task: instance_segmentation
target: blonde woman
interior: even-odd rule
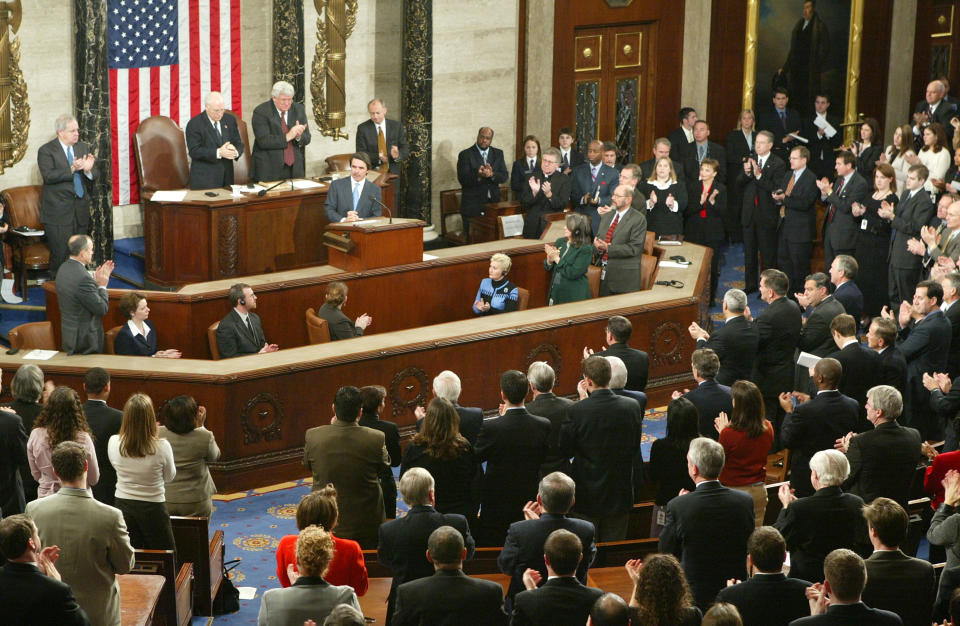
[[[478,315],[487,315],[517,310],[519,294],[518,288],[509,281],[506,277],[512,265],[511,259],[506,254],[499,253],[492,255],[488,271],[488,277],[482,280],[473,305],[473,312]]]
[[[684,210],[687,204],[687,193],[683,185],[679,183],[672,161],[669,157],[662,157],[657,159],[651,177],[636,188],[648,198],[646,205],[647,209],[648,230],[655,232],[660,239],[665,237],[679,239],[683,232],[683,220]]]

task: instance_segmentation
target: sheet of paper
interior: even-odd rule
[[[57,350],[46,350],[36,349],[23,356],[24,359],[39,360],[47,360],[51,358],[57,354]]]
[[[787,136],[797,141],[799,141],[805,144],[810,142],[809,141],[809,140],[795,133],[791,133]]]
[[[691,264],[685,264],[679,263],[672,261],[662,261],[659,263],[659,267],[664,268],[672,268],[685,269],[691,267]]]
[[[246,587],[242,586],[237,588],[239,592],[239,600],[251,600],[256,597],[257,587]]]
[[[293,189],[310,189],[314,188],[323,187],[323,184],[311,180],[303,179],[292,180]]]
[[[657,245],[666,246],[678,246],[682,245],[682,242],[677,240],[657,240]]]
[[[18,230],[14,231],[20,236],[33,237],[39,237],[45,234],[45,230],[33,230],[25,231]]]
[[[254,184],[251,186],[241,186],[241,193],[249,194],[252,193],[256,193],[262,190],[265,190],[266,188],[258,184]]]
[[[501,216],[501,220],[503,229],[503,233],[505,238],[518,236],[522,236],[524,219],[522,214],[513,215]]]
[[[187,194],[187,190],[157,190],[151,198],[151,201],[156,202],[182,202],[185,198]]]
[[[824,134],[829,138],[831,138],[836,135],[837,131],[826,119],[816,116],[813,123],[818,128],[824,130]]]
[[[427,253],[423,253],[423,261],[429,261],[438,259],[439,257]]]
[[[797,360],[797,364],[803,367],[807,368],[815,366],[822,358],[806,352],[801,351],[799,355]]]

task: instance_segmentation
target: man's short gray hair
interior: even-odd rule
[[[441,398],[448,400],[452,403],[456,403],[461,393],[461,382],[457,374],[449,370],[444,370],[433,379],[433,391],[435,396]]]
[[[770,131],[766,130],[762,130],[757,133],[758,137],[762,136],[772,143],[775,141],[775,135]]]
[[[62,114],[56,118],[55,123],[55,132],[59,133],[66,130],[67,125],[71,123],[76,121],[76,117],[71,114]]]
[[[211,103],[218,99],[222,102],[224,102],[224,99],[221,93],[217,91],[210,91],[206,96],[204,100],[204,106],[206,107],[211,106]]]
[[[706,479],[716,479],[722,470],[725,462],[725,455],[722,445],[715,440],[705,437],[699,437],[690,442],[687,458],[689,462],[697,467],[699,474]]]
[[[285,96],[293,97],[295,93],[294,87],[289,82],[283,81],[277,81],[272,87],[271,96],[273,99],[282,95]]]
[[[435,485],[433,477],[426,469],[418,467],[414,467],[405,472],[401,478],[399,486],[401,494],[405,503],[410,507],[429,505],[430,503],[429,493],[434,489]]]
[[[956,272],[952,272],[943,277],[945,280],[949,281],[950,285],[960,294],[960,273]]]
[[[44,375],[40,367],[34,364],[24,364],[16,372],[11,383],[11,391],[14,399],[26,402],[38,402],[42,396],[44,383]]]
[[[723,297],[723,301],[729,311],[735,313],[743,313],[745,310],[748,302],[746,293],[742,290],[738,289],[728,289]]]
[[[549,474],[542,479],[539,485],[538,493],[547,512],[557,514],[565,514],[573,507],[575,492],[575,483],[573,479],[562,472],[557,471]]]
[[[528,380],[538,392],[545,393],[551,391],[555,383],[555,372],[551,366],[545,361],[535,361],[529,367],[527,373]]]
[[[809,465],[810,469],[816,472],[820,483],[825,487],[841,485],[849,475],[850,469],[849,463],[845,455],[837,450],[827,449],[816,452],[810,460]]]
[[[611,367],[611,378],[608,387],[612,389],[623,389],[626,384],[628,375],[626,365],[619,357],[613,356],[605,356]]]
[[[366,622],[362,613],[353,607],[347,604],[338,604],[323,621],[323,626],[365,626]]]
[[[893,421],[901,415],[903,407],[903,401],[901,393],[894,387],[887,385],[878,385],[868,390],[867,394],[867,398],[872,404],[874,409],[881,411],[886,420]]]

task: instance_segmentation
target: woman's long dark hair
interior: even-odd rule
[[[762,395],[757,386],[752,382],[744,380],[737,380],[731,387],[731,394],[733,402],[733,408],[730,420],[730,426],[735,429],[746,432],[749,438],[754,438],[759,436],[765,432],[765,410]]]
[[[687,398],[681,397],[671,401],[668,405],[667,414],[666,439],[673,441],[677,444],[678,448],[686,452],[691,441],[699,436],[699,413],[695,405]]]

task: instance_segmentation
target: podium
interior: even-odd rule
[[[328,249],[328,264],[346,271],[355,272],[392,266],[423,262],[423,229],[426,223],[417,219],[394,218],[391,225],[388,219],[381,217],[349,223],[345,222],[329,224],[323,238],[323,243]]]

